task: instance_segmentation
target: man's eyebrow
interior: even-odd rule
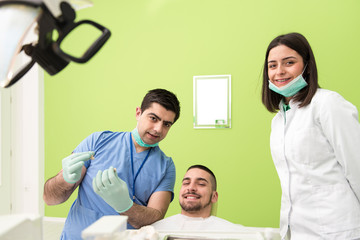
[[[161,118],[154,113],[150,112],[150,113],[147,114],[150,115],[151,115],[158,119],[160,122],[161,120]]]
[[[147,114],[150,115],[152,115],[153,116],[160,121],[163,120],[161,118],[154,113],[150,112],[152,113]],[[173,122],[169,121],[164,121],[164,123],[171,124],[172,126]]]
[[[210,183],[209,182],[207,179],[199,177],[200,178],[196,178],[196,181],[205,181],[206,183]],[[184,177],[182,181],[182,182],[186,181],[190,181],[192,179],[189,177]]]
[[[190,178],[188,177],[184,177],[182,181],[190,180]]]
[[[198,181],[204,181],[208,183],[207,179],[203,178],[197,178]]]

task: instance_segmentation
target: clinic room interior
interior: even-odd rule
[[[320,87],[338,92],[354,105],[360,108],[359,58],[360,54],[359,1],[351,0],[342,1],[226,0],[151,0],[145,1],[111,0],[105,1],[93,0],[94,6],[76,11],[76,19],[91,19],[110,29],[111,37],[96,55],[85,64],[71,63],[62,71],[52,77],[37,65],[20,81],[10,88],[1,90],[2,98],[1,125],[1,215],[12,214],[36,214],[48,218],[65,218],[76,197],[75,193],[64,203],[54,206],[47,206],[42,199],[44,182],[58,173],[63,158],[69,155],[84,138],[96,131],[132,131],[136,124],[135,111],[148,90],[158,88],[167,89],[175,93],[181,103],[181,114],[179,119],[172,127],[167,137],[160,144],[162,150],[173,159],[176,169],[175,195],[165,217],[180,213],[178,197],[183,175],[189,166],[196,164],[205,165],[216,174],[219,195],[216,216],[243,226],[279,228],[281,188],[279,179],[271,157],[269,141],[271,128],[271,121],[275,114],[267,111],[261,101],[262,74],[266,49],[270,41],[278,35],[298,31],[309,40],[317,62]],[[229,117],[230,127],[194,128],[194,76],[231,76]],[[79,39],[74,48],[81,46],[83,40]],[[4,105],[9,98],[10,104]]]

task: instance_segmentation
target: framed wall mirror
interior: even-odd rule
[[[211,75],[207,76],[193,76],[193,124],[194,128],[231,128],[231,75]]]

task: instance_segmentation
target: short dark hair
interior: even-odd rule
[[[201,165],[197,164],[199,165],[194,165],[190,166],[187,170],[187,171],[191,170],[189,169],[198,168],[207,172],[211,175],[213,179],[211,179],[213,187],[212,185],[212,188],[215,192],[217,188],[217,183],[216,178],[214,174],[210,169],[203,165]]]
[[[280,45],[284,45],[296,51],[303,59],[304,66],[306,66],[303,76],[305,80],[308,84],[308,86],[299,91],[299,93],[294,96],[294,101],[300,102],[299,107],[303,107],[309,104],[316,92],[317,88],[319,88],[318,79],[317,69],[315,59],[313,52],[309,43],[305,37],[299,33],[294,32],[278,36],[270,42],[266,52],[264,65],[263,70],[262,100],[263,105],[264,104],[268,111],[272,112],[276,112],[279,108],[279,104],[283,96],[269,89],[269,85],[268,80],[269,80],[268,71],[268,59],[269,53],[271,49]]]
[[[143,112],[147,109],[151,107],[152,103],[157,103],[164,107],[167,110],[173,111],[175,114],[174,124],[180,115],[180,104],[176,96],[176,95],[169,91],[164,89],[154,89],[149,91],[148,92],[143,99],[141,106],[141,111]]]

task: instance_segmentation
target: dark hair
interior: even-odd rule
[[[141,106],[141,111],[143,112],[147,109],[151,107],[152,103],[157,103],[164,107],[167,110],[173,111],[175,114],[174,124],[180,115],[180,104],[176,96],[176,95],[171,92],[164,89],[154,89],[149,91],[148,92],[143,99]]]
[[[191,170],[189,169],[198,168],[207,172],[211,175],[213,179],[211,179],[212,183],[213,187],[212,185],[212,188],[215,192],[217,188],[217,183],[216,178],[214,174],[210,169],[205,166],[201,165],[194,165],[190,166],[187,170],[187,171]]]
[[[305,80],[308,84],[308,86],[299,91],[300,92],[293,97],[294,101],[301,102],[298,107],[303,107],[307,105],[311,102],[312,98],[316,92],[317,88],[319,88],[317,70],[315,59],[313,52],[310,45],[307,40],[304,36],[298,33],[290,33],[283,35],[281,35],[272,40],[268,47],[266,52],[264,65],[263,70],[262,100],[262,102],[265,106],[270,112],[276,112],[279,108],[279,104],[283,96],[270,90],[268,80],[269,80],[268,71],[268,59],[269,53],[271,49],[280,45],[284,45],[296,51],[303,59],[304,66],[306,66],[303,76]]]

